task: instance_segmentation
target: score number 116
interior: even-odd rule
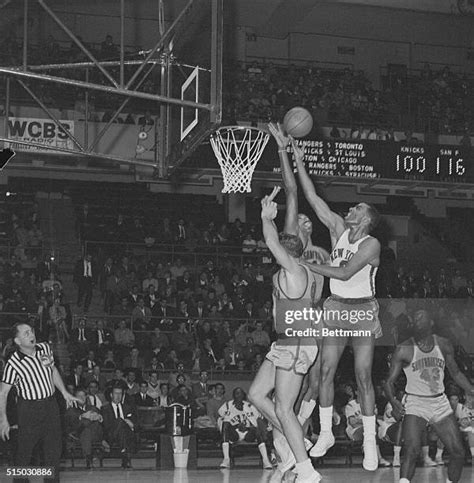
[[[426,171],[426,158],[422,156],[415,157],[410,155],[396,155],[396,170],[401,173],[422,174]],[[434,174],[442,176],[462,176],[465,174],[464,159],[460,158],[454,159],[451,157],[443,160],[439,155],[436,159],[436,170]]]

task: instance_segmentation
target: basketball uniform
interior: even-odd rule
[[[324,302],[325,316],[325,327],[349,330],[370,330],[376,339],[382,336],[382,331],[379,319],[379,306],[375,296],[375,279],[377,267],[368,264],[346,281],[330,278],[330,284],[331,296]],[[361,243],[371,236],[368,235],[353,243],[349,242],[349,229],[346,229],[336,243],[330,255],[330,267],[344,267],[358,250]]]
[[[444,392],[444,377],[445,361],[444,356],[438,344],[437,336],[433,335],[434,345],[430,352],[423,352],[418,346],[412,337],[411,339],[414,349],[412,361],[404,368],[407,381],[406,389],[407,397],[406,396],[405,414],[417,416],[424,419],[429,423],[436,423],[453,413],[448,399]]]
[[[273,305],[275,328],[278,335],[277,341],[273,343],[266,357],[270,361],[277,367],[287,370],[293,370],[299,374],[306,374],[316,358],[318,352],[317,341],[314,336],[302,337],[287,337],[284,330],[290,327],[296,330],[319,329],[311,320],[296,321],[289,324],[285,319],[285,314],[291,312],[302,311],[309,308],[315,308],[321,294],[322,286],[322,278],[318,275],[311,272],[305,265],[301,264],[306,273],[306,286],[301,296],[296,298],[289,298],[280,285],[280,269],[273,277]]]
[[[233,426],[237,426],[243,423],[248,429],[257,427],[257,419],[262,416],[255,407],[247,401],[243,401],[243,409],[241,410],[235,407],[232,401],[227,401],[218,409],[218,425],[220,430],[223,423],[228,422]]]

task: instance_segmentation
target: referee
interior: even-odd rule
[[[77,399],[67,392],[58,370],[54,365],[53,354],[48,343],[36,343],[36,338],[34,330],[29,324],[20,322],[13,326],[12,338],[19,349],[12,354],[5,366],[0,389],[0,437],[4,440],[9,439],[10,426],[7,418],[6,409],[7,398],[12,386],[16,386],[19,398],[17,407],[18,415],[18,428],[17,449],[15,463],[17,467],[27,467],[31,465],[32,454],[36,444],[41,443],[44,457],[43,466],[54,468],[54,477],[50,481],[59,481],[59,473],[62,444],[59,409],[54,394],[56,386],[61,392],[68,406]]]

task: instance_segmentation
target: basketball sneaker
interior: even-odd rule
[[[321,481],[322,477],[315,469],[311,473],[303,475],[297,475],[295,482],[296,483],[318,483]]]
[[[223,459],[223,460],[220,465],[220,468],[230,468],[231,466],[231,464],[230,459]]]
[[[334,436],[331,431],[325,431],[321,432],[317,441],[310,451],[310,457],[320,457],[324,456],[331,447],[335,444],[335,440]]]
[[[363,463],[363,468],[368,471],[375,471],[378,467],[378,459],[376,443],[375,437],[371,438],[367,438],[363,443],[363,450],[364,454]]]
[[[437,463],[434,461],[428,456],[429,457],[424,458],[423,461],[423,465],[426,467],[432,467],[437,466]]]
[[[443,465],[445,464],[443,459],[442,456],[437,456],[435,460],[435,463],[438,465]]]

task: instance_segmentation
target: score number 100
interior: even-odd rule
[[[426,170],[426,159],[423,155],[417,157],[409,155],[396,155],[396,168],[397,172],[409,174],[423,174]],[[464,162],[463,158],[452,159],[452,157],[444,158],[437,156],[436,159],[436,166],[435,173],[429,173],[432,174],[443,176],[463,176],[465,172]]]

